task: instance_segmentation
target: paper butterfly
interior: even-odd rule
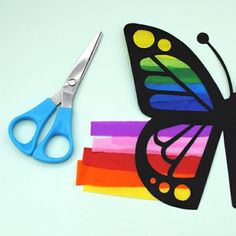
[[[188,209],[197,209],[203,192],[220,136],[223,130],[226,152],[232,202],[233,207],[236,207],[236,143],[234,137],[236,133],[236,95],[233,91],[228,71],[221,57],[209,41],[208,35],[202,32],[198,36],[199,42],[210,46],[224,67],[227,77],[230,90],[230,97],[225,100],[206,68],[192,51],[181,41],[165,31],[148,26],[136,24],[127,24],[124,29],[139,105],[143,113],[152,118],[143,129],[136,144],[136,167],[141,180],[150,193],[163,202],[173,206]],[[156,145],[156,150],[149,150],[148,145],[153,141]],[[157,159],[165,168],[153,164],[153,158]]]

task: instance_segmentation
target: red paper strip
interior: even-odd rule
[[[119,153],[92,152],[92,148],[85,148],[83,158],[83,164],[94,167],[114,170],[135,171],[136,173],[135,158],[135,154]],[[195,166],[198,166],[200,160],[199,157],[192,156],[188,156],[183,161],[175,173],[175,177],[193,177],[196,170]],[[149,162],[153,168],[162,174],[166,175],[169,169],[170,165],[166,162],[163,159],[160,155],[154,154],[149,154],[148,157]]]

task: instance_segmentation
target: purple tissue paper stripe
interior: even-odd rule
[[[172,137],[179,133],[180,132],[189,125],[179,125],[168,128],[161,130],[158,132],[158,136],[165,136]],[[187,137],[191,137],[195,135],[198,130],[199,130],[201,126],[200,125],[196,125],[191,129],[184,135],[182,136]],[[199,136],[200,137],[205,137],[209,136],[212,128],[213,127],[209,125],[205,127]]]
[[[95,121],[91,122],[91,136],[124,136],[135,137],[139,136],[140,133],[142,129],[143,129],[147,122],[143,121],[98,121]]]
[[[91,136],[111,136],[113,137],[118,136],[123,137],[121,136],[135,137],[139,136],[140,133],[142,129],[143,129],[147,122],[143,121],[94,121],[92,122],[91,123]],[[159,131],[158,136],[165,136],[172,137],[179,133],[180,132],[189,125],[183,124],[180,125],[178,125],[164,129]],[[196,125],[183,136],[186,137],[191,137],[199,130],[200,126]],[[209,136],[211,132],[212,126],[208,125],[204,129],[199,136],[201,137],[205,137]]]

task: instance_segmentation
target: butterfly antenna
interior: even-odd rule
[[[207,44],[211,49],[214,53],[222,65],[226,74],[226,75],[228,82],[230,93],[230,95],[233,95],[233,88],[231,79],[229,73],[225,64],[222,58],[215,48],[210,44],[209,40],[209,36],[205,33],[199,33],[197,37],[198,42],[202,44]]]

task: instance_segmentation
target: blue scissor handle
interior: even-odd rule
[[[56,105],[48,98],[41,103],[37,106],[29,111],[13,119],[10,124],[8,130],[9,135],[11,139],[18,149],[24,153],[31,156],[37,144],[38,139],[45,124],[53,112],[56,108]],[[14,135],[14,129],[16,125],[17,124],[24,120],[28,120],[33,121],[36,125],[36,130],[31,140],[27,143],[22,143],[17,140]]]
[[[42,141],[36,148],[33,153],[33,157],[38,160],[43,162],[52,163],[60,163],[65,161],[69,159],[71,156],[73,152],[72,128],[72,109],[70,108],[65,108],[59,107],[57,115],[55,121],[52,127],[49,132]],[[46,147],[50,140],[56,136],[61,136],[65,137],[68,141],[69,143],[69,149],[65,155],[61,157],[56,158],[50,157],[46,154]]]

